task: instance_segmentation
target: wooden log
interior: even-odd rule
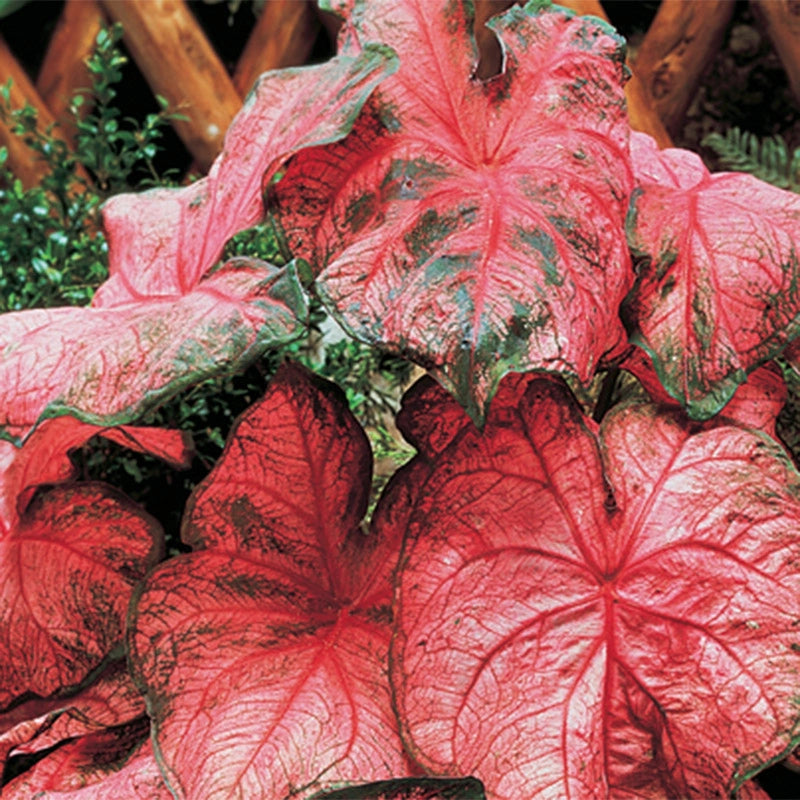
[[[796,100],[800,105],[800,0],[751,0],[751,6],[764,25],[786,72],[791,90]]]
[[[84,62],[93,52],[97,36],[104,23],[103,14],[96,0],[67,0],[49,44],[36,81],[36,88],[51,112],[61,125],[61,135],[70,142],[73,138],[75,130],[68,110],[77,90],[91,87],[91,78]],[[91,107],[87,101],[80,108],[84,114]]]
[[[688,107],[696,92],[703,73],[721,46],[726,27],[734,11],[734,0],[705,0],[701,2],[686,2],[682,0],[663,0],[639,50],[633,66],[654,100],[655,107],[669,132],[674,136],[680,131]]]
[[[625,89],[631,128],[649,134],[654,138],[660,148],[671,147],[673,142],[656,108],[653,100],[647,88],[631,64],[629,59],[628,66],[631,71],[631,77]],[[559,4],[573,10],[578,14],[596,16],[608,22],[608,17],[599,0],[559,0]]]
[[[320,27],[320,23],[309,0],[267,0],[239,59],[234,73],[233,82],[241,97],[245,97],[260,74],[269,70],[301,65],[305,63],[312,49]]]
[[[237,63],[233,78],[233,84],[242,99],[247,95],[259,75],[269,70],[304,64],[313,46],[321,24],[309,0],[267,0]],[[189,179],[203,172],[200,163],[195,159],[185,174]]]
[[[108,17],[123,24],[125,44],[154,92],[166,98],[172,108],[187,116],[186,120],[172,122],[176,132],[203,170],[207,170],[222,147],[224,135],[233,117],[241,106],[239,95],[224,67],[183,0],[149,0],[145,3],[128,0],[101,0]]]
[[[22,109],[27,103],[36,109],[39,130],[43,131],[54,124],[55,120],[24,70],[8,47],[4,39],[0,35],[0,75],[4,76],[4,83],[10,78],[12,82],[10,90],[10,105],[13,110]],[[10,127],[0,121],[0,146],[6,147],[8,152],[7,163],[14,176],[20,180],[25,188],[29,188],[39,183],[48,170],[46,165],[33,150],[27,147],[19,136],[13,134]]]

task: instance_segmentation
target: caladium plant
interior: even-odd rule
[[[625,338],[617,310],[632,279],[623,226],[632,180],[623,92],[624,51],[622,39],[595,19],[558,14],[535,15],[516,7],[491,24],[504,48],[505,72],[487,83],[472,79],[478,60],[469,4],[440,5],[436,14],[428,2],[345,2],[338,10],[354,19],[343,35],[350,42],[387,41],[400,55],[400,70],[383,82],[348,138],[329,150],[310,149],[299,154],[274,192],[273,207],[294,251],[313,262],[319,292],[344,326],[359,338],[391,348],[431,368],[477,420],[501,378],[508,371],[542,368],[569,372],[587,381],[601,360],[617,352]]]
[[[472,4],[466,0],[341,0],[330,8],[344,19],[336,58],[324,65],[263,75],[228,134],[226,147],[207,178],[186,188],[117,197],[105,207],[112,273],[89,309],[36,310],[0,317],[0,757],[19,772],[21,756],[42,758],[4,785],[3,797],[395,800],[766,796],[752,777],[800,745],[800,477],[775,425],[788,393],[780,370],[797,360],[799,206],[797,197],[741,175],[710,175],[695,154],[663,150],[629,127],[624,102],[624,43],[607,24],[538,2],[512,8],[489,23],[504,53],[500,74],[480,80]],[[80,479],[68,453],[98,433],[181,466],[191,451],[186,434],[131,426],[166,397],[214,372],[239,369],[302,326],[307,292],[316,293],[351,335],[416,361],[431,372],[408,390],[395,423],[418,454],[390,478],[369,520],[371,456],[368,440],[336,387],[291,364],[280,368],[263,397],[239,419],[215,468],[195,489],[183,516],[183,553],[165,558],[160,524],[112,487]],[[287,249],[286,269],[245,257],[218,264],[227,239],[267,213]]]

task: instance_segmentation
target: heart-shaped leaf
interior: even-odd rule
[[[631,138],[631,150],[638,186],[627,227],[631,246],[638,258],[638,280],[626,303],[625,314],[632,332],[631,341],[647,352],[666,391],[686,409],[691,418],[706,419],[719,411],[755,367],[774,356],[800,332],[800,197],[741,173],[710,174],[696,154],[678,148],[660,151],[648,135],[635,132]]]
[[[134,585],[158,559],[163,544],[160,525],[106,485],[88,483],[54,489],[34,499],[15,527],[0,539],[0,709],[26,693],[47,696],[79,684],[122,641],[124,621]]]
[[[504,44],[505,72],[485,83],[472,77],[477,62],[471,3],[422,0],[356,1],[339,10],[350,19],[344,41],[384,41],[400,54],[401,69],[380,86],[348,138],[329,148],[300,152],[275,189],[272,207],[294,253],[314,262],[320,295],[345,328],[364,341],[380,344],[429,366],[477,421],[505,372],[538,369],[569,372],[587,382],[599,361],[626,340],[617,309],[632,280],[623,224],[633,177],[627,159],[628,128],[623,95],[624,51],[622,40],[602,21],[531,3],[524,9],[515,7],[490,23]]]
[[[263,400],[250,409],[235,426],[219,463],[189,501],[182,537],[200,551],[165,562],[148,579],[132,615],[130,641],[134,674],[145,690],[155,729],[157,753],[170,787],[177,797],[305,797],[312,791],[337,782],[387,778],[404,770],[402,751],[391,708],[386,668],[390,631],[391,574],[399,551],[399,537],[384,539],[363,533],[359,525],[367,506],[371,459],[368,442],[338,390],[295,367],[280,370]]]
[[[465,432],[440,456],[418,500],[402,560],[396,610],[398,628],[390,662],[397,707],[410,753],[434,774],[476,775],[495,800],[554,797],[725,797],[761,767],[791,750],[800,735],[796,680],[800,666],[800,479],[777,444],[757,432],[724,426],[694,433],[681,416],[646,405],[617,407],[606,417],[598,435],[562,386],[539,378],[531,380],[519,402],[483,430]]]

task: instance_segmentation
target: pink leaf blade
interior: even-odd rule
[[[107,800],[114,797],[130,800],[170,800],[173,796],[162,779],[153,752],[152,742],[147,738],[149,722],[145,716],[133,723],[77,738],[52,753],[12,781],[3,788],[3,797],[9,800],[28,800],[32,797],[43,800]]]
[[[122,641],[124,620],[134,585],[157,560],[163,547],[161,526],[108,486],[87,483],[74,487],[58,487],[35,499],[13,531],[0,542],[0,637],[4,654],[0,664],[0,709],[27,692],[44,697],[76,686]]]
[[[307,305],[291,265],[282,271],[261,261],[231,261],[178,300],[151,300],[112,309],[83,308],[9,314],[0,319],[0,342],[7,342],[0,352],[0,428],[7,436],[23,438],[41,418],[71,413],[87,422],[105,425],[129,423],[182,389],[219,373],[245,367],[271,346],[298,336]]]
[[[777,444],[755,431],[722,426],[699,431],[681,422],[681,415],[645,406],[620,407],[606,417],[598,435],[581,427],[575,403],[552,383],[532,380],[519,401],[519,422],[487,423],[482,435],[461,436],[439,459],[422,492],[406,546],[396,608],[399,629],[392,646],[392,680],[406,743],[423,766],[442,774],[475,774],[495,798],[568,796],[707,797],[732,792],[759,769],[789,751],[797,736],[796,688],[800,574],[797,563],[800,479]],[[565,471],[584,488],[569,497],[516,454],[525,442],[557,476],[560,447]],[[584,504],[580,526],[564,525],[566,506],[549,503],[561,493],[573,509]],[[518,473],[530,473],[528,493],[520,501]]]
[[[139,681],[147,687],[160,761],[166,765],[168,781],[178,797],[227,798],[233,790],[245,796],[285,797],[294,791],[301,797],[326,783],[359,778],[386,778],[403,769],[402,755],[391,712],[389,691],[384,674],[390,631],[386,623],[371,619],[368,613],[340,611],[303,591],[292,577],[245,558],[207,550],[167,562],[149,580],[132,621],[132,654]]]
[[[426,456],[431,459],[443,451],[460,431],[470,425],[469,418],[443,387],[428,376],[423,376],[410,387],[403,396],[401,408],[396,419],[396,424],[406,440]]]
[[[401,57],[401,70],[381,86],[349,138],[330,150],[301,152],[275,189],[273,209],[296,255],[315,260],[320,295],[345,328],[358,338],[406,355],[431,369],[474,418],[480,421],[501,377],[508,372],[538,369],[569,371],[586,381],[603,358],[617,352],[626,338],[616,311],[632,280],[622,223],[632,181],[627,159],[620,44],[606,28],[559,11],[510,10],[495,27],[507,40],[507,72],[487,84],[471,79],[475,58],[466,3],[433,14],[429,4],[409,2],[353,11],[357,33],[365,38],[384,36]],[[605,87],[591,98],[567,78],[566,62],[581,74],[580,85]],[[426,67],[428,79],[423,88],[417,76]],[[315,242],[308,241],[307,230],[317,230]]]
[[[764,431],[774,439],[778,439],[776,427],[777,419],[787,400],[788,390],[780,369],[775,363],[769,362],[761,367],[756,368],[736,390],[733,396],[708,424],[712,426],[718,422],[733,423]],[[665,406],[680,408],[680,404],[668,394],[659,381],[651,362],[644,352],[638,348],[633,348],[631,353],[627,355],[621,366],[636,376],[648,392],[653,401]]]
[[[779,353],[798,334],[797,313],[800,308],[800,255],[800,200],[796,195],[773,187],[747,175],[732,173],[709,174],[696,154],[677,149],[658,151],[652,140],[644,134],[633,134],[630,149],[640,186],[627,225],[631,247],[640,260],[637,284],[627,300],[625,313],[633,330],[631,341],[649,354],[662,385],[695,419],[706,419],[719,411],[753,369]]]
[[[93,733],[129,722],[145,713],[144,700],[133,683],[123,663],[116,662],[103,672],[98,680],[75,695],[65,698],[31,699],[0,715],[0,767],[4,762],[7,754],[33,753],[53,746],[68,739]]]
[[[366,554],[373,541],[358,531],[368,503],[368,484],[363,480],[372,470],[372,455],[366,436],[348,409],[338,387],[316,378],[300,366],[286,365],[276,374],[264,398],[241,417],[218,464],[190,500],[183,526],[183,540],[195,549],[224,548],[233,551],[247,550],[265,563],[277,565],[331,597],[354,597],[360,591],[354,574],[363,574],[371,560]],[[346,558],[350,545],[355,545],[358,558]]]
[[[371,461],[368,442],[338,389],[294,365],[284,365],[272,381],[266,395],[237,421],[219,463],[191,498],[182,535],[197,551],[168,561],[151,574],[134,604],[128,631],[134,676],[146,695],[156,731],[157,755],[178,797],[301,796],[336,782],[388,778],[406,767],[393,715],[385,666],[391,632],[391,577],[398,558],[399,537],[362,532],[359,525],[366,507]],[[230,753],[231,739],[241,743]]]
[[[159,457],[175,469],[189,467],[194,452],[190,434],[174,430],[129,426],[117,428],[103,428],[83,422],[73,417],[65,416],[43,421],[20,448],[8,442],[0,442],[0,532],[12,530],[37,489],[44,484],[64,483],[76,477],[78,471],[69,456],[73,450],[84,445],[95,435],[100,435],[130,449]]]
[[[224,245],[234,234],[255,225],[263,216],[262,186],[267,185],[286,159],[303,148],[337,141],[348,133],[357,113],[373,90],[397,65],[393,53],[381,45],[369,45],[356,57],[341,55],[322,65],[268,72],[258,80],[227,132],[223,150],[204,179],[182,189],[157,189],[138,195],[118,195],[104,204],[104,223],[110,238],[110,278],[97,293],[92,305],[107,308],[148,299],[181,297],[196,286],[221,255]]]
[[[118,427],[104,429],[99,432],[101,436],[121,446],[133,451],[157,457],[173,469],[181,470],[190,468],[194,453],[193,441],[190,433],[175,430],[138,426],[123,425]]]

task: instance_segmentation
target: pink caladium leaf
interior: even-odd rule
[[[733,396],[716,416],[708,421],[711,426],[720,420],[727,423],[733,422],[765,432],[778,441],[776,426],[777,419],[787,400],[788,390],[780,368],[773,362],[769,362],[761,367],[755,369],[736,390]],[[679,404],[663,388],[647,355],[640,348],[633,348],[629,355],[624,359],[621,366],[637,377],[654,401],[662,405],[680,408]]]
[[[122,642],[124,620],[134,586],[158,559],[163,545],[160,525],[128,500],[104,484],[89,483],[55,488],[34,498],[14,528],[0,537],[0,709],[29,693],[43,697],[77,686]]]
[[[189,468],[193,454],[192,435],[177,430],[132,426],[105,428],[85,423],[73,417],[64,416],[43,421],[19,448],[7,441],[0,441],[0,538],[14,527],[37,488],[44,484],[63,483],[77,477],[77,469],[69,457],[71,451],[86,444],[93,436],[99,435],[135,451],[157,456],[170,466],[177,469]]]
[[[144,701],[122,661],[112,663],[96,681],[72,696],[64,697],[32,699],[15,706],[0,716],[0,773],[6,756],[41,751],[66,740],[127,723],[145,714]]]
[[[347,139],[329,148],[300,152],[275,188],[271,207],[293,253],[313,262],[322,299],[353,336],[401,353],[431,369],[477,421],[505,372],[539,369],[570,372],[587,382],[599,361],[626,342],[617,310],[633,279],[623,225],[633,178],[627,155],[628,126],[623,93],[624,51],[622,40],[600,20],[540,6],[515,7],[490,23],[504,44],[505,70],[487,83],[473,77],[478,55],[472,32],[473,16],[471,3],[419,0],[355,1],[338,10],[349,19],[344,42],[385,41],[400,54],[401,69],[381,85]]]
[[[385,45],[370,43],[357,54],[342,54],[321,65],[268,72],[259,78],[227,132],[223,150],[204,179],[180,189],[156,189],[146,193],[120,195],[109,200],[103,208],[104,223],[110,237],[110,280],[100,288],[92,304],[96,307],[111,307],[156,297],[180,297],[199,284],[209,269],[217,262],[229,238],[261,221],[264,214],[262,186],[269,183],[290,156],[307,147],[338,141],[350,131],[357,114],[376,86],[397,68],[397,57]]]
[[[333,783],[385,779],[406,771],[391,704],[386,669],[391,626],[391,576],[399,550],[399,541],[366,534],[359,526],[367,505],[372,460],[368,442],[337,388],[289,365],[277,373],[264,398],[243,415],[232,432],[220,461],[188,502],[182,536],[199,551],[166,561],[147,580],[131,615],[129,640],[134,676],[146,692],[155,732],[156,752],[171,791],[179,798],[301,797]]]
[[[800,197],[741,173],[710,174],[696,154],[678,149],[659,150],[647,134],[634,133],[631,138],[631,150],[638,186],[628,223],[630,244],[638,260],[638,281],[626,302],[625,315],[632,332],[631,340],[649,354],[663,387],[693,418],[706,419],[719,411],[754,368],[777,354],[800,333]]]
[[[19,312],[0,317],[0,437],[21,439],[41,417],[70,413],[90,423],[119,424],[130,422],[176,393],[208,377],[244,367],[273,344],[295,337],[300,331],[306,303],[291,266],[283,271],[266,263],[231,261],[178,299],[152,299],[113,308],[65,308]]]
[[[108,800],[113,797],[122,800],[172,800],[172,796],[161,777],[148,734],[150,721],[144,716],[130,723],[77,738],[57,749],[4,787],[2,797],[6,800],[29,800],[34,797],[38,800]]]
[[[597,430],[559,383],[534,377],[494,424],[461,435],[441,454],[417,502],[401,561],[395,610],[397,627],[390,662],[395,699],[408,751],[433,774],[478,776],[492,800],[568,797],[725,797],[763,766],[791,750],[800,735],[797,689],[800,649],[800,478],[778,445],[759,432],[724,426],[699,431],[680,413],[645,405],[616,406]]]

